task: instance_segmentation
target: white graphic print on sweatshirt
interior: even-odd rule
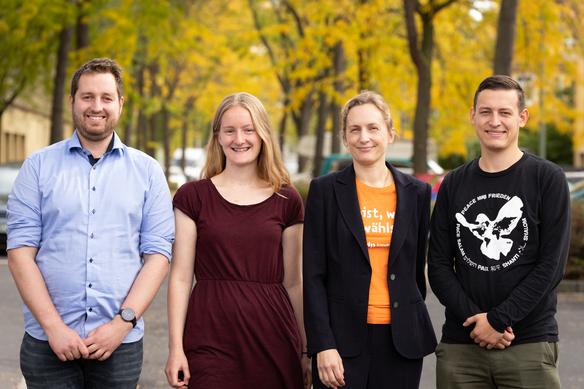
[[[507,195],[496,193],[492,193],[485,195],[479,196],[469,202],[461,211],[455,214],[457,222],[456,229],[457,243],[463,259],[471,266],[483,271],[495,271],[508,266],[515,262],[523,253],[526,243],[521,243],[528,241],[528,231],[527,220],[523,217],[523,201],[517,196],[511,197]],[[481,240],[480,251],[487,259],[498,261],[506,259],[516,243],[514,252],[510,259],[499,265],[483,263],[469,257],[470,250],[464,248],[478,243],[468,235],[464,240],[460,230],[471,232],[476,239]],[[469,216],[469,210],[474,206],[488,199],[493,200],[507,200],[498,210],[497,215],[493,220],[480,210],[475,217]],[[523,224],[523,233],[513,234],[521,220]]]

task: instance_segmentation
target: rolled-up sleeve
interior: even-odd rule
[[[143,214],[140,237],[140,254],[154,254],[159,253],[165,255],[170,260],[175,231],[174,216],[170,192],[163,172],[161,168],[158,164],[152,164],[150,168],[150,188],[143,207]]]
[[[28,158],[22,166],[15,182],[7,204],[7,231],[8,235],[7,248],[9,250],[25,246],[38,247],[42,236],[41,195],[38,180],[38,170],[35,164],[35,158]]]

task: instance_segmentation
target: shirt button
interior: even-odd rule
[[[94,239],[92,238],[94,238],[94,234],[92,233],[90,236],[90,238]]]
[[[88,311],[91,312],[92,312],[92,308],[89,308]]]
[[[398,308],[399,304],[398,302],[394,302],[393,305],[394,308]]]
[[[395,278],[395,274],[391,274],[390,276],[390,280],[395,280],[396,276]]]
[[[90,289],[91,287],[92,289],[92,284],[91,283],[88,285]]]
[[[93,260],[91,257],[89,261],[91,264],[93,261]]]
[[[95,214],[96,210],[94,208],[92,211],[92,214]]]
[[[94,185],[92,188],[92,191],[96,192],[94,191],[96,191],[96,187]]]
[[[96,170],[96,166],[94,164],[92,168],[94,169],[92,170]]]

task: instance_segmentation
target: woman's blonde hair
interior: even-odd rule
[[[231,94],[223,99],[215,113],[212,125],[212,133],[206,147],[206,161],[202,170],[201,179],[214,177],[225,169],[226,157],[218,139],[222,119],[225,112],[236,106],[241,106],[249,111],[255,129],[262,141],[260,152],[258,156],[257,167],[259,177],[270,184],[275,193],[279,192],[283,185],[291,185],[290,176],[282,160],[281,152],[277,144],[276,138],[266,111],[259,99],[248,93],[242,92]]]
[[[351,108],[362,105],[369,104],[373,104],[381,113],[390,135],[397,136],[397,132],[393,125],[393,119],[388,106],[382,96],[371,91],[363,90],[360,94],[356,95],[347,102],[341,112],[340,134],[343,140],[345,140],[345,134],[347,117]]]

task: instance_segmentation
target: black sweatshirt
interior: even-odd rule
[[[464,320],[476,314],[486,312],[489,323],[496,331],[503,332],[507,326],[511,326],[515,335],[512,345],[525,343],[558,341],[558,326],[554,317],[557,303],[557,287],[564,274],[569,248],[571,217],[569,191],[564,173],[556,164],[524,152],[523,157],[508,169],[498,173],[487,173],[480,169],[476,159],[450,172],[445,178],[440,188],[431,221],[428,261],[428,272],[431,289],[446,308],[446,321],[443,327],[442,343],[475,344],[469,334],[475,326],[463,327]]]

